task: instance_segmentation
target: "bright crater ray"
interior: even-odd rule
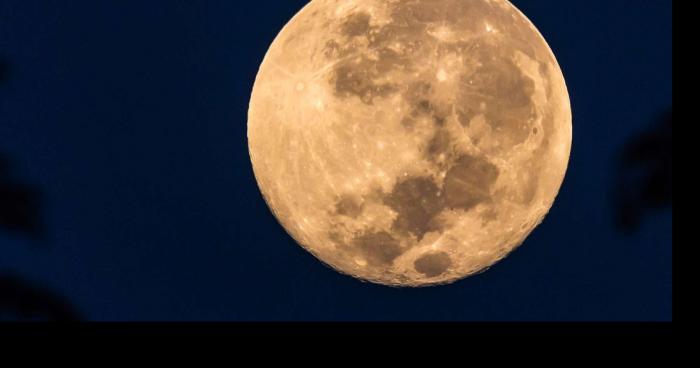
[[[558,63],[542,36],[521,12],[504,0],[313,0],[284,27],[269,49],[256,78],[249,109],[248,134],[250,155],[260,191],[279,222],[299,244],[336,270],[361,279],[394,286],[422,286],[451,282],[486,269],[520,245],[549,210],[564,178],[571,145],[571,115],[567,89]]]

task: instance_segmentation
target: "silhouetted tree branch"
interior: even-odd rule
[[[672,206],[672,110],[670,109],[660,115],[651,128],[633,139],[625,145],[618,160],[618,173],[614,196],[616,212],[616,225],[626,233],[637,229],[646,213]]]
[[[74,321],[79,319],[77,312],[67,301],[47,290],[13,275],[2,273],[0,277],[0,321]],[[38,190],[24,183],[18,182],[11,177],[11,169],[8,158],[0,154],[0,230],[35,236],[42,234],[41,217],[40,194]],[[6,62],[0,61],[0,83],[4,82],[7,78],[8,67]],[[4,250],[0,246],[0,254]]]

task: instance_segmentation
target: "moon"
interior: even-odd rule
[[[548,44],[531,22],[507,0],[313,0],[288,22],[275,39],[264,58],[254,84],[248,112],[248,146],[254,174],[265,201],[281,225],[298,244],[335,270],[362,280],[392,286],[425,286],[447,284],[485,270],[519,246],[548,213],[563,181],[571,149],[572,131],[570,102],[562,72]]]

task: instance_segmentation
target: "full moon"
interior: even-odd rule
[[[392,286],[424,286],[449,283],[487,269],[521,244],[549,211],[564,179],[571,147],[572,131],[570,103],[563,75],[550,47],[531,22],[507,0],[313,0],[288,22],[271,45],[257,73],[248,113],[248,146],[256,181],[268,206],[289,235],[321,261],[340,272],[364,280]]]

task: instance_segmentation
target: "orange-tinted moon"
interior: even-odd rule
[[[248,124],[249,152],[257,181],[266,202],[283,227],[303,247],[336,270],[361,279],[394,286],[424,286],[451,282],[486,269],[520,245],[549,211],[563,181],[571,147],[572,131],[570,103],[562,72],[549,46],[529,20],[506,0],[312,0],[282,29],[263,60],[252,92]]]

